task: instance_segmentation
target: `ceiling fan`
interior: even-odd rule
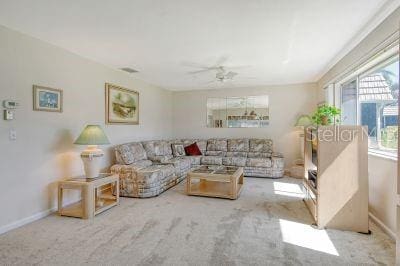
[[[232,81],[234,77],[238,75],[239,73],[231,71],[228,71],[227,68],[232,69],[243,68],[247,66],[238,66],[228,67],[221,64],[223,64],[227,61],[227,57],[221,57],[214,65],[210,66],[205,66],[197,64],[189,63],[191,64],[184,64],[187,66],[198,68],[200,68],[200,70],[187,72],[189,73],[188,74],[196,75],[198,74],[210,72],[216,72],[215,76],[215,80],[213,80],[207,83],[212,83],[216,81],[221,82]]]

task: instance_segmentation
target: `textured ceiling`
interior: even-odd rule
[[[96,0],[74,1],[46,0],[0,0],[0,24],[25,33],[64,48],[85,57],[116,68],[129,67],[141,71],[134,74],[148,82],[170,89],[181,90],[204,88],[212,88],[314,82],[323,74],[327,66],[381,9],[391,1],[381,0],[282,0],[278,1],[274,0],[197,0],[125,0],[103,1]],[[232,82],[222,83],[213,82],[216,71],[194,74],[188,72],[199,70],[201,66],[211,66],[221,61],[228,71],[234,71],[239,73]]]

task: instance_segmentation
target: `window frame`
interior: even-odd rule
[[[367,76],[377,70],[385,67],[397,61],[400,61],[399,46],[394,49],[390,49],[381,55],[377,57],[372,57],[365,65],[358,68],[353,72],[347,75],[343,78],[337,82],[333,82],[334,90],[339,92],[335,94],[335,106],[342,109],[342,98],[343,96],[342,85],[352,80],[356,79],[356,117],[357,125],[361,125],[361,105],[359,99],[359,82],[362,78]],[[368,151],[370,155],[377,156],[393,160],[398,160],[398,153],[392,153],[377,149],[369,146]],[[400,103],[398,98],[398,100],[398,106]]]

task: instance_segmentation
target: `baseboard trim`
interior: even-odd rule
[[[374,222],[387,234],[394,240],[396,240],[396,234],[389,228],[378,218],[370,212],[369,211],[369,216],[373,222]]]
[[[0,227],[0,235],[12,230],[20,227],[35,221],[43,218],[51,214],[57,210],[57,209],[55,206],[54,208],[45,210],[28,217],[24,218],[6,225]]]

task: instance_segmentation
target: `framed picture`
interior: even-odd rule
[[[139,93],[135,91],[131,90],[118,86],[111,84],[107,83],[105,84],[106,96],[106,124],[126,124],[135,125],[139,124]]]
[[[33,110],[38,111],[58,112],[62,112],[63,98],[63,91],[60,89],[56,89],[35,85],[33,85]]]

